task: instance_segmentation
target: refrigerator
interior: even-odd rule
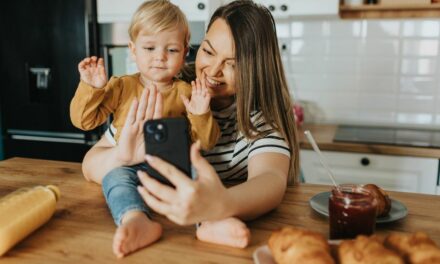
[[[1,69],[2,83],[0,89],[0,108],[1,132],[4,158],[17,157],[23,157],[72,161],[81,161],[85,153],[99,138],[104,128],[98,128],[92,131],[82,131],[74,127],[71,123],[69,113],[69,105],[79,82],[78,64],[83,58],[93,55],[99,55],[98,31],[95,0],[17,0],[3,2],[0,12],[0,20],[2,25],[1,58]]]

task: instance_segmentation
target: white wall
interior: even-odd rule
[[[298,21],[291,19],[287,21],[276,21],[280,45],[285,44],[286,48],[282,53],[291,92],[295,99],[301,101],[306,109],[306,122],[364,124],[440,128],[440,19],[412,20],[311,20]]]

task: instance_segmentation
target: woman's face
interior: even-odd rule
[[[225,97],[229,97],[235,94],[235,53],[233,36],[228,25],[224,19],[219,18],[213,22],[202,43],[198,51],[196,58],[196,76],[205,83],[210,93],[213,98]]]

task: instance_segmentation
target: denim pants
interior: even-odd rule
[[[119,167],[112,170],[103,178],[102,185],[103,193],[114,220],[117,226],[121,225],[121,220],[124,214],[129,211],[135,210],[144,212],[147,216],[151,218],[150,211],[138,191],[136,186],[140,185],[140,181],[137,175],[137,170],[142,170],[143,164],[139,164],[128,167]]]

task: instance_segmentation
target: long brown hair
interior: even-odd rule
[[[208,29],[216,19],[224,19],[229,26],[233,36],[235,44],[236,68],[235,76],[236,82],[236,96],[238,129],[246,138],[253,139],[264,136],[251,121],[251,112],[256,110],[261,111],[266,122],[286,139],[290,148],[291,156],[291,164],[289,172],[289,182],[297,182],[299,173],[299,151],[298,140],[291,100],[280,55],[274,19],[268,9],[251,1],[242,0],[232,2],[217,9],[211,18]]]

